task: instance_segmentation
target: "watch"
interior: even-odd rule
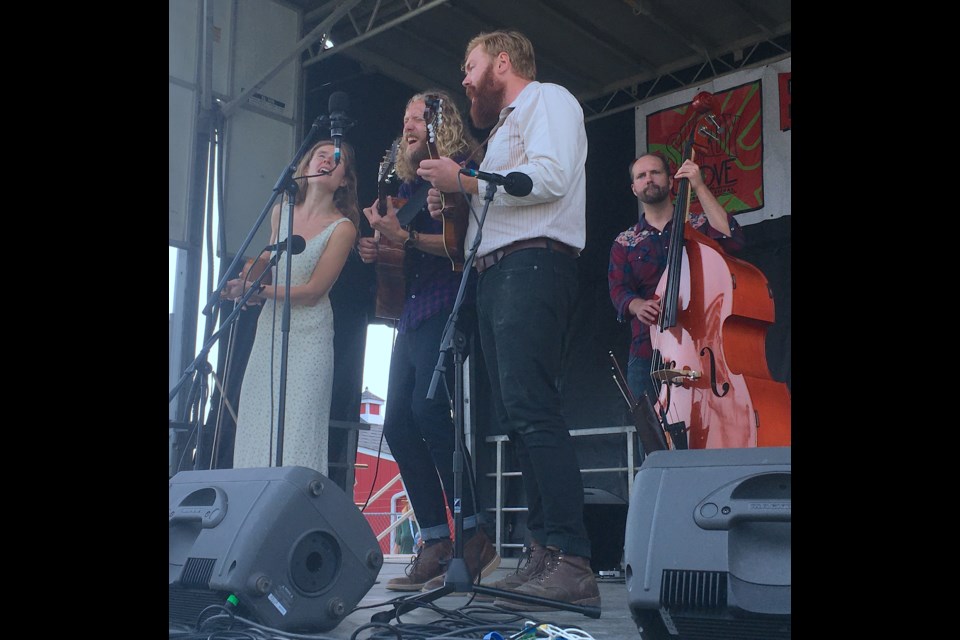
[[[419,239],[419,235],[417,231],[411,229],[408,233],[408,238],[404,242],[404,250],[414,248],[417,246]]]

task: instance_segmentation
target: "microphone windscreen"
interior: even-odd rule
[[[342,114],[347,112],[349,110],[350,102],[348,94],[342,91],[338,91],[331,94],[328,103],[328,113],[331,114],[338,113]]]
[[[528,175],[521,172],[511,172],[506,176],[508,183],[504,187],[508,193],[517,197],[523,197],[529,194],[532,190],[532,180]]]
[[[291,239],[290,246],[290,253],[293,255],[297,255],[303,252],[306,246],[306,242],[303,237],[298,235],[294,235]]]

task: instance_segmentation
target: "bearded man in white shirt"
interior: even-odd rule
[[[488,585],[497,589],[584,606],[600,606],[600,593],[590,565],[590,543],[583,519],[583,481],[571,436],[564,420],[559,380],[569,323],[578,288],[577,259],[585,244],[585,168],[587,141],[582,109],[570,91],[556,84],[537,82],[533,44],[520,32],[507,30],[478,34],[466,47],[463,85],[471,102],[470,117],[477,128],[494,127],[478,177],[462,176],[459,164],[448,158],[422,161],[417,174],[434,185],[427,200],[431,216],[441,216],[440,193],[465,192],[479,195],[478,208],[485,202],[491,181],[483,180],[483,173],[504,176],[517,172],[531,179],[498,185],[490,200],[474,265],[478,272],[477,309],[481,346],[488,370],[496,413],[516,452],[527,499],[530,560],[520,572]],[[546,606],[528,604],[501,596],[493,604],[516,610],[549,610]],[[465,246],[472,247],[479,230],[476,216],[471,216]]]

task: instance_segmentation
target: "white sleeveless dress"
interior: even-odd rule
[[[292,305],[290,309],[282,466],[305,466],[328,476],[328,437],[334,361],[334,320],[329,295],[325,295],[315,306]],[[234,454],[234,468],[269,467],[276,466],[282,336],[283,301],[268,299],[263,304],[240,392]],[[292,258],[291,286],[305,284],[309,279],[335,228],[347,219],[343,218],[332,223],[319,234],[307,241],[305,250]],[[284,252],[274,273],[273,282],[281,285],[285,283],[288,254]],[[281,234],[287,229],[285,209],[281,215]]]

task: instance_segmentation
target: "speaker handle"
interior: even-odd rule
[[[734,525],[741,522],[791,522],[791,473],[773,472],[758,474],[729,483],[716,490],[699,503],[694,510],[694,520],[703,530],[728,530]]]
[[[212,528],[218,525],[226,515],[227,507],[227,494],[219,487],[205,487],[194,491],[183,498],[178,505],[169,511],[169,523],[200,521],[202,528]]]

